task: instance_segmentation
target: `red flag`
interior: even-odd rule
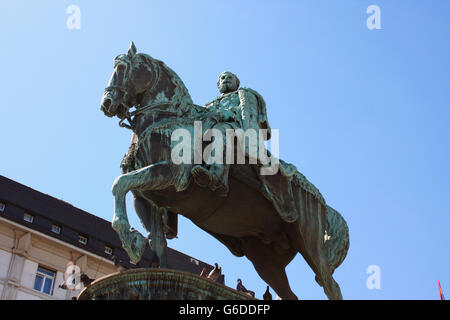
[[[442,290],[441,285],[438,279],[438,284],[439,290],[440,300],[445,300],[445,298]]]

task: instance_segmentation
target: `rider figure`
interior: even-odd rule
[[[239,88],[240,81],[233,73],[226,71],[220,74],[217,83],[218,88],[221,95],[211,102],[206,104],[205,107],[211,110],[215,115],[216,122],[212,127],[221,131],[225,141],[226,129],[242,129],[244,132],[249,129],[255,129],[258,136],[258,129],[265,129],[267,134],[264,138],[266,140],[270,139],[270,129],[267,118],[264,99],[254,90],[247,88]],[[220,196],[226,196],[229,190],[228,183],[229,163],[216,163],[197,165],[192,169],[193,178],[197,184],[203,187],[209,187]],[[248,147],[245,143],[245,152],[248,157]],[[226,148],[224,144],[224,152]]]

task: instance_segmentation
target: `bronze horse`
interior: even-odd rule
[[[115,179],[112,190],[115,200],[113,227],[118,233],[125,249],[132,260],[139,262],[148,240],[135,230],[130,231],[125,204],[125,195],[132,190],[135,209],[150,237],[150,245],[160,259],[160,267],[167,267],[165,252],[167,238],[173,238],[177,232],[177,214],[181,214],[226,245],[235,256],[247,256],[260,276],[283,299],[298,299],[291,289],[284,269],[299,251],[316,274],[316,280],[323,288],[329,299],[342,299],[341,291],[332,274],[345,258],[349,245],[348,227],[339,213],[325,204],[314,187],[299,173],[292,184],[293,200],[296,210],[295,219],[289,220],[282,218],[274,206],[261,191],[263,186],[254,165],[247,164],[231,165],[229,179],[229,194],[222,198],[208,188],[202,187],[193,182],[191,171],[194,164],[174,164],[171,160],[171,150],[173,146],[171,135],[175,129],[182,127],[192,133],[195,121],[208,119],[207,109],[193,104],[188,91],[178,76],[162,62],[142,53],[138,53],[133,43],[127,53],[115,57],[113,74],[101,102],[101,110],[109,117],[118,116],[121,120],[119,125],[133,129],[132,145],[122,163],[123,174]],[[276,175],[270,179],[282,179]]]

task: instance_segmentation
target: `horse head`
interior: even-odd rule
[[[147,109],[150,105],[165,102],[169,104],[176,104],[182,101],[188,104],[193,103],[188,91],[178,76],[161,61],[154,59],[146,54],[138,53],[133,41],[128,50],[127,54],[121,54],[114,59],[114,69],[108,85],[101,100],[101,109],[107,117],[112,117],[117,116],[122,120],[119,125],[129,127],[121,122],[126,118],[131,122],[131,117]],[[130,112],[131,107],[136,107],[136,111]]]
[[[107,117],[111,117],[118,116],[121,120],[127,117],[129,109],[139,104],[143,93],[154,87],[157,81],[157,74],[156,70],[143,61],[147,59],[143,54],[138,53],[133,42],[129,48],[127,54],[121,54],[114,59],[114,69],[109,82],[108,86],[105,91],[101,101],[101,109]]]

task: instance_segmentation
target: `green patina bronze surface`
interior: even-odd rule
[[[89,286],[84,289],[78,296],[78,300],[181,300],[255,300],[254,298],[208,279],[193,274],[175,270],[161,269],[135,269],[106,276],[95,281]]]
[[[217,83],[220,96],[204,106],[194,105],[187,89],[177,74],[162,62],[146,54],[138,53],[132,43],[127,53],[115,57],[113,74],[101,102],[101,109],[107,117],[120,117],[120,125],[132,130],[131,147],[122,162],[122,174],[115,179],[112,190],[115,203],[112,225],[119,235],[124,248],[134,262],[139,261],[148,242],[159,258],[161,267],[167,268],[166,249],[166,240],[177,236],[177,215],[181,214],[221,242],[236,256],[245,256],[252,262],[261,278],[283,299],[297,299],[296,295],[290,290],[285,268],[299,252],[316,274],[316,280],[330,299],[343,299],[340,289],[332,274],[345,258],[349,247],[349,234],[347,224],[339,212],[329,206],[320,192],[295,166],[279,159],[279,170],[270,175],[261,174],[267,167],[259,156],[252,162],[244,164],[221,164],[203,159],[201,164],[195,163],[195,152],[189,155],[189,161],[181,164],[175,164],[171,158],[176,143],[170,139],[176,130],[183,129],[193,137],[214,128],[223,133],[230,129],[266,129],[265,141],[271,138],[271,130],[266,112],[266,103],[260,94],[252,89],[241,87],[238,77],[230,72],[222,72]],[[126,210],[125,197],[131,191],[136,212],[148,233],[147,238],[130,228]],[[202,123],[202,131],[197,133],[195,123]],[[194,151],[196,139],[188,141]],[[245,145],[245,155],[250,157]]]

